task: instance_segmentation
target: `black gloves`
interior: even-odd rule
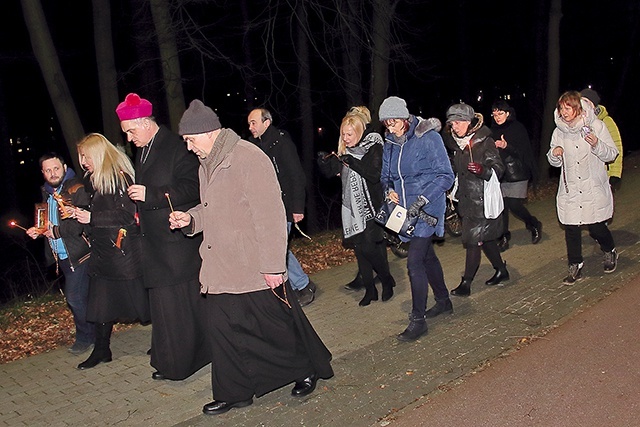
[[[334,153],[328,153],[323,151],[317,152],[317,163],[320,171],[325,177],[329,178],[335,176],[340,173],[342,167],[342,163],[337,157]]]
[[[421,195],[413,203],[408,209],[406,214],[410,217],[418,217],[422,209],[422,207],[426,205],[428,201],[425,197]]]
[[[435,217],[427,213],[422,209],[429,201],[422,195],[417,198],[417,200],[408,208],[407,213],[408,217],[412,218],[414,217],[418,217],[429,225],[431,226],[435,226],[439,220]]]

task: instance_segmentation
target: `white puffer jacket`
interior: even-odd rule
[[[573,225],[592,224],[608,220],[613,216],[613,199],[606,171],[605,163],[613,161],[618,156],[618,151],[604,123],[596,117],[594,111],[582,101],[583,112],[581,117],[570,125],[563,121],[556,110],[554,110],[554,119],[557,126],[552,135],[550,146],[547,157],[551,166],[562,168],[557,195],[557,213],[560,223],[567,225]],[[586,142],[581,133],[582,126],[590,126],[599,140],[595,147]],[[564,151],[564,156],[556,157],[551,154],[555,147],[562,147]]]

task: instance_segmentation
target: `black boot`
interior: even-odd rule
[[[383,302],[390,300],[393,297],[394,293],[393,288],[395,287],[396,283],[394,279],[390,274],[389,278],[385,280],[382,284],[382,296],[381,298]]]
[[[542,235],[541,236],[542,228],[542,223],[539,221],[534,217],[534,224],[529,227],[528,227],[531,233],[532,237],[532,244],[536,244],[540,242]]]
[[[359,303],[360,306],[367,306],[369,305],[371,301],[377,301],[378,299],[378,293],[377,288],[376,288],[374,283],[369,284],[371,285],[366,286],[366,290],[365,294],[363,298]]]
[[[112,361],[112,354],[110,348],[110,339],[113,323],[97,323],[95,326],[96,339],[94,348],[88,359],[78,365],[78,369],[82,370],[92,368],[101,363],[106,363]]]
[[[469,296],[470,294],[470,288],[472,280],[466,279],[463,277],[459,286],[449,292],[453,295],[458,296]]]
[[[506,268],[506,261],[501,268],[496,269],[495,273],[490,279],[485,282],[486,285],[491,286],[496,285],[509,280],[509,274]]]
[[[453,308],[451,300],[447,298],[445,301],[436,301],[436,303],[433,307],[426,311],[425,318],[433,318],[441,314],[449,314],[453,313]]]
[[[402,333],[397,336],[397,339],[404,342],[413,341],[417,339],[424,334],[428,333],[428,329],[425,317],[414,317],[412,314],[410,317],[410,322],[406,329]]]
[[[356,291],[361,289],[365,286],[362,280],[362,275],[361,277],[359,270],[355,278],[344,286],[345,289],[351,291]]]

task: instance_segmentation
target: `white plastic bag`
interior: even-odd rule
[[[497,219],[504,209],[504,204],[499,180],[494,170],[491,168],[491,177],[489,181],[484,181],[484,216],[488,219]]]

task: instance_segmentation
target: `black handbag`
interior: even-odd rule
[[[382,206],[374,217],[375,221],[390,230],[404,237],[409,238],[413,236],[418,217],[409,218],[406,208],[390,201],[385,201]]]

